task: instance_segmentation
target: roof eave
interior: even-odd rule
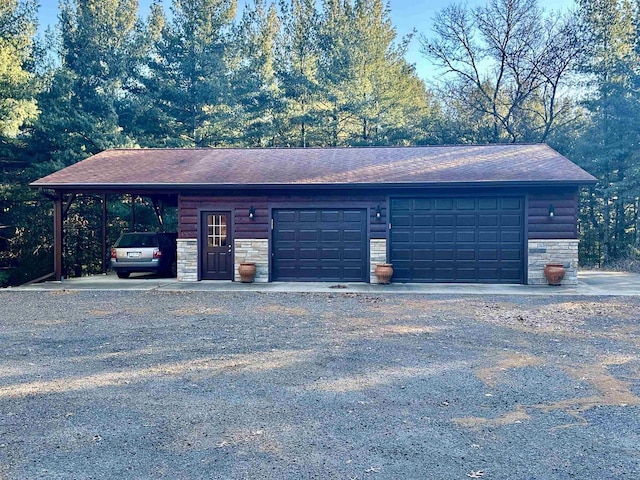
[[[227,190],[243,190],[270,189],[295,190],[311,188],[320,189],[346,189],[399,188],[484,188],[507,187],[536,187],[559,186],[586,186],[595,184],[598,180],[578,179],[576,180],[549,180],[527,181],[498,181],[450,182],[398,182],[376,183],[333,183],[329,184],[309,183],[278,184],[274,183],[250,184],[229,184],[163,183],[141,184],[103,183],[42,183],[34,182],[30,184],[30,188],[45,190],[49,189],[63,191],[105,191],[109,192],[124,191],[170,190],[174,191],[189,190],[208,190],[212,189]]]

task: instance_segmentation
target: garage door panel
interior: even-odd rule
[[[396,212],[411,211],[416,210],[420,208],[414,205],[414,201],[410,199],[393,199],[391,203],[392,210]]]
[[[285,210],[280,210],[278,214],[280,222],[284,223],[291,222],[295,222],[296,220],[296,213],[295,211]]]
[[[434,221],[432,215],[414,215],[412,223],[413,227],[430,227],[432,226]]]
[[[522,260],[523,256],[521,251],[518,249],[505,249],[501,250],[501,256],[502,260],[507,261],[518,261]]]
[[[284,260],[288,260],[295,259],[297,255],[295,248],[278,248],[276,252],[275,252],[278,257]]]
[[[415,199],[409,204],[392,199],[391,208],[392,229],[390,236],[391,261],[394,266],[394,279],[398,281],[524,283],[524,199],[520,197],[453,197],[449,198]],[[425,206],[429,206],[429,214],[426,215]],[[432,225],[425,219],[433,219]],[[417,204],[424,208],[418,210]]]
[[[498,249],[479,249],[478,252],[478,260],[481,261],[489,260],[493,261],[498,260],[499,256],[499,254]]]
[[[396,230],[392,230],[391,235],[391,241],[395,243],[396,244],[405,243],[409,243],[411,242],[412,232],[409,230],[404,231]]]
[[[456,255],[455,256],[457,266],[461,261],[470,260],[476,261],[476,250],[474,249],[459,249],[455,251]]]
[[[522,199],[517,197],[507,197],[502,199],[502,210],[521,210],[522,208]]]
[[[339,242],[340,240],[340,232],[337,230],[322,230],[321,232],[321,236],[322,242]]]
[[[298,241],[301,242],[310,242],[317,243],[319,239],[320,232],[316,230],[310,230],[304,229],[306,230],[299,230],[298,233]]]
[[[519,215],[503,214],[500,219],[500,223],[502,227],[519,227],[522,223],[521,224],[522,219]]]
[[[281,275],[284,277],[288,277],[293,276],[298,274],[297,268],[295,266],[291,266],[281,265],[280,268]]]
[[[455,232],[452,230],[447,230],[443,231],[435,231],[434,234],[434,240],[436,243],[440,243],[453,244],[455,237]]]
[[[415,199],[411,202],[409,202],[409,208],[412,204],[413,210],[417,211],[426,210],[432,210],[433,206],[432,203],[433,203],[431,199]],[[408,207],[407,210],[409,209]]]
[[[480,281],[488,283],[492,283],[500,279],[499,272],[497,267],[490,268],[482,267],[478,267],[478,277]]]
[[[397,214],[392,217],[392,222],[394,226],[402,227],[405,226],[411,226],[412,222],[412,217],[408,215]]]
[[[333,260],[339,260],[340,258],[340,252],[338,248],[322,248],[321,253],[321,257],[322,259]]]
[[[492,227],[497,227],[499,224],[499,217],[498,215],[488,214],[481,214],[478,218],[478,225],[481,227],[491,226]]]
[[[358,267],[353,267],[345,266],[341,272],[340,272],[342,276],[342,280],[347,281],[351,281],[355,282],[362,281],[362,270]]]
[[[319,267],[315,266],[303,266],[296,269],[295,273],[300,275],[300,279],[307,280],[315,280],[319,275],[320,271]]]
[[[516,267],[511,269],[507,268],[502,268],[501,271],[501,276],[503,279],[510,280],[517,282],[520,280],[521,272],[520,268]]]
[[[299,211],[298,222],[303,223],[317,223],[320,212],[316,211]]]
[[[462,198],[456,200],[456,206],[457,210],[475,210],[475,207],[476,203],[474,198]]]
[[[397,259],[399,260],[394,261],[393,265],[394,269],[394,279],[398,276],[403,272],[413,267],[413,260],[403,260]],[[432,262],[429,262],[429,268],[433,267],[432,266]],[[416,261],[416,269],[419,268]],[[411,277],[406,277],[409,278]]]
[[[413,250],[405,249],[396,249],[398,250],[395,250],[394,262],[394,266],[397,262],[405,260],[410,262],[412,260],[414,252],[411,251]]]
[[[296,239],[296,231],[292,230],[284,229],[280,231],[280,237],[282,240],[289,241],[295,241]]]
[[[344,242],[352,242],[359,243],[363,241],[364,239],[365,234],[366,233],[361,230],[345,230],[343,231],[343,235],[342,237]]]
[[[444,268],[440,267],[436,267],[434,270],[434,277],[436,281],[441,282],[452,282],[456,280],[455,271],[454,267]]]
[[[273,280],[306,281],[365,281],[369,275],[366,213],[366,209],[281,209],[274,210],[273,253]]]
[[[456,280],[463,282],[472,281],[476,278],[477,274],[475,267],[463,268],[462,269],[459,265],[456,270]]]
[[[439,227],[450,227],[454,225],[455,221],[455,217],[452,215],[435,215],[434,220],[434,226]]]
[[[501,232],[500,233],[500,239],[503,244],[513,243],[518,245],[522,244],[523,234],[520,230],[506,230]]]
[[[452,249],[435,249],[434,252],[434,261],[437,263],[441,263],[444,261],[453,261],[454,259],[454,250]]]
[[[348,210],[344,211],[343,222],[346,223],[362,223],[365,219],[366,213],[362,210],[363,211],[357,210]]]
[[[476,243],[476,230],[457,230],[455,233],[455,239],[458,244],[471,243]]]
[[[498,199],[496,198],[492,198],[488,197],[486,198],[479,198],[478,201],[478,210],[482,211],[485,210],[497,210],[498,208]]]
[[[456,215],[456,223],[455,221],[456,226],[464,227],[465,226],[476,226],[477,222],[477,218],[476,215]]]
[[[442,211],[453,210],[454,206],[454,200],[449,198],[441,198],[435,200],[435,210],[440,211]]]
[[[343,257],[341,257],[345,260],[362,260],[363,258],[363,253],[361,249],[357,248],[346,248],[341,252],[343,253]]]
[[[482,230],[478,230],[478,243],[497,243],[499,238],[499,233],[501,232],[496,231]]]
[[[433,230],[426,231],[422,231],[418,230],[413,232],[413,236],[409,235],[409,240],[413,239],[413,243],[432,243],[434,240],[434,234]],[[401,232],[396,232],[399,237]],[[394,233],[392,236],[397,234]]]
[[[320,221],[324,223],[339,222],[339,220],[340,212],[336,211],[332,211],[324,210],[320,212],[321,221],[320,219]]]
[[[317,248],[300,248],[298,258],[303,259],[308,259],[319,260],[320,258],[319,253],[319,249]]]
[[[336,266],[330,267],[332,266],[320,266],[319,269],[319,276],[324,278],[329,277],[336,277],[340,275],[340,268]]]
[[[434,253],[432,249],[416,249],[412,251],[406,251],[406,257],[412,258],[416,262],[425,260],[432,261],[434,258]]]

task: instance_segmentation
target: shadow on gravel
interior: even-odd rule
[[[178,293],[142,292],[0,292],[0,469],[2,478],[263,478],[286,479],[311,478],[637,478],[640,437],[639,299],[409,296],[333,294]]]

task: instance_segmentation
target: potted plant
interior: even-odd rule
[[[377,264],[375,270],[375,274],[377,278],[379,284],[389,284],[392,276],[393,272],[392,264],[385,263],[381,264]]]
[[[563,263],[547,263],[544,268],[544,274],[549,284],[553,286],[557,286],[561,285],[561,282],[565,275],[565,269]]]
[[[255,277],[256,271],[256,266],[254,262],[244,262],[239,264],[238,271],[242,283],[249,283],[253,282]]]

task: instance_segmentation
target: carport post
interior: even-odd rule
[[[107,195],[103,193],[102,200],[102,272],[103,274],[107,272],[108,265],[107,262],[107,209]]]
[[[63,261],[63,198],[61,192],[56,192],[54,203],[54,272],[55,278],[58,282],[62,279]]]

